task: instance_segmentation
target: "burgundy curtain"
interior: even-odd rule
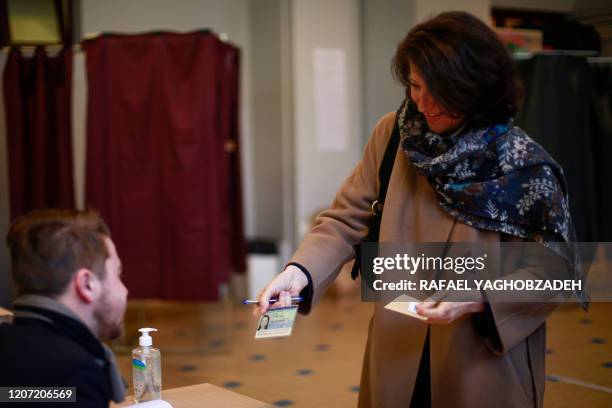
[[[53,56],[48,56],[40,45],[30,57],[23,56],[17,47],[10,50],[3,77],[7,132],[11,215],[13,219],[34,209],[49,207],[72,208],[74,204],[71,140],[71,105],[72,51],[66,49]]]
[[[225,186],[226,190],[224,197],[226,201],[223,207],[226,212],[229,242],[230,258],[232,270],[241,273],[246,272],[246,255],[247,249],[244,237],[242,199],[241,172],[239,149],[239,91],[240,87],[239,78],[240,57],[239,50],[233,46],[225,45],[224,66],[222,70],[222,80],[218,82],[218,91],[221,99],[220,108],[220,133],[225,141],[225,149],[228,154],[228,181]]]
[[[184,34],[105,35],[85,43],[88,83],[86,198],[88,204],[100,210],[110,227],[124,264],[126,284],[132,298],[157,298],[173,300],[200,301],[217,300],[219,283],[227,281],[233,269],[243,270],[245,256],[241,220],[240,182],[237,177],[239,152],[237,148],[238,50],[220,41],[209,31]]]

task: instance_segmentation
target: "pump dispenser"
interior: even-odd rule
[[[139,347],[134,349],[132,353],[133,382],[135,399],[137,403],[153,400],[161,399],[161,358],[160,351],[156,348],[152,347],[152,338],[149,333],[157,330],[153,328],[142,328],[138,331],[142,333],[139,339]]]
[[[139,337],[139,345],[142,346],[151,346],[152,344],[152,337],[148,334],[152,331],[157,331],[157,329],[151,328],[142,328],[138,330],[143,334]]]

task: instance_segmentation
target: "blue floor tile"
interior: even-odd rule
[[[553,375],[547,375],[546,378],[547,381],[554,382],[559,382],[559,378],[557,376]]]
[[[213,340],[208,343],[208,347],[213,348],[218,348],[222,347],[225,343],[225,341],[220,339],[215,339],[217,340]]]
[[[608,368],[612,368],[612,362],[606,362],[602,364],[604,366],[602,367]]]
[[[593,344],[605,344],[606,342],[606,340],[602,338],[593,338],[589,341]]]
[[[185,366],[181,366],[179,369],[184,372],[192,372],[197,370],[198,369],[197,366],[193,365],[183,365]]]
[[[225,331],[225,325],[216,323],[212,323],[207,325],[201,330],[205,333],[209,334],[215,332],[221,332]]]
[[[349,389],[351,392],[358,393],[360,389],[360,387],[358,386],[353,386],[349,387]]]
[[[324,352],[329,350],[330,346],[331,345],[325,344],[318,344],[314,346],[315,351],[317,351]]]
[[[309,369],[300,369],[296,371],[296,374],[302,376],[308,376],[313,374],[313,371]]]
[[[266,359],[267,358],[266,355],[260,354],[254,354],[256,355],[251,355],[249,358],[253,361],[262,361]]]
[[[223,386],[227,388],[236,388],[242,385],[242,383],[238,381],[228,381],[223,383]]]
[[[295,403],[291,400],[285,399],[281,400],[280,400],[273,402],[274,405],[280,407],[284,407],[293,405]]]

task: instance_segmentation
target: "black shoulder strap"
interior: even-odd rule
[[[378,196],[378,200],[380,203],[384,203],[393,166],[400,139],[398,121],[396,118],[391,136],[384,154],[383,160],[379,169],[379,175],[380,187]]]

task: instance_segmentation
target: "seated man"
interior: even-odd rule
[[[41,210],[23,216],[13,223],[7,237],[7,243],[10,250],[13,276],[18,296],[14,303],[14,323],[0,325],[0,387],[76,387],[76,403],[66,403],[67,407],[108,407],[110,400],[117,402],[124,400],[125,384],[119,374],[113,354],[101,341],[115,338],[121,335],[128,291],[121,280],[121,264],[107,226],[95,211]],[[49,406],[54,404],[40,403],[35,406]]]

